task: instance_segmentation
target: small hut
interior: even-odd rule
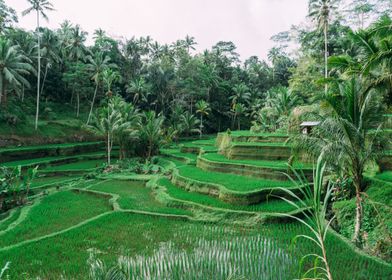
[[[319,125],[321,123],[318,121],[305,121],[300,124],[300,127],[302,134],[310,134],[312,130],[315,126]]]

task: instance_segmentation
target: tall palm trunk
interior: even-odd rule
[[[326,80],[328,77],[328,23],[325,23],[324,26],[324,62],[325,72],[324,74]],[[328,90],[328,86],[326,82],[325,84],[325,94],[327,94]]]
[[[2,102],[3,96],[5,95],[5,83],[4,85],[5,80],[3,75],[4,74],[0,73],[0,87],[1,85],[0,92],[0,104],[2,104],[3,103],[3,106],[5,106],[5,104]]]
[[[22,92],[21,101],[24,102],[25,88],[24,84],[22,82]]]
[[[200,125],[200,140],[202,138],[202,134],[203,124],[203,114],[201,114]]]
[[[40,91],[40,83],[41,61],[40,42],[40,34],[39,27],[40,29],[39,18],[39,11],[37,8],[37,23],[38,41],[38,63],[37,86],[37,94],[36,107],[35,126],[35,130],[37,130],[38,126],[39,107]]]
[[[80,94],[77,90],[77,108],[76,115],[77,119],[79,117],[80,109]]]
[[[352,238],[355,243],[359,246],[361,245],[361,238],[360,233],[361,235],[362,219],[363,212],[362,203],[361,193],[362,185],[362,171],[357,171],[355,175],[354,173],[353,183],[355,188],[356,194],[355,198],[356,202],[356,209],[355,224],[353,238]]]
[[[44,77],[42,82],[41,91],[40,89],[40,94],[42,97],[45,82],[46,82],[47,75],[48,69],[48,63],[46,63]]]
[[[96,96],[98,88],[98,83],[96,83],[95,91],[94,92],[93,99],[92,101],[90,110],[87,122],[86,124],[88,125],[92,114],[93,109]]]
[[[111,163],[111,143],[110,145],[111,141],[110,132],[108,132],[107,135],[107,161],[109,166]]]

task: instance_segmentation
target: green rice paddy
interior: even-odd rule
[[[169,149],[163,149],[156,162],[166,170],[164,174],[143,176],[124,173],[102,175],[97,173],[99,179],[82,179],[83,174],[66,176],[39,176],[32,185],[32,189],[64,183],[64,188],[59,191],[51,188],[46,196],[36,195],[27,206],[18,208],[0,216],[0,268],[7,261],[11,261],[10,279],[20,279],[21,274],[25,279],[86,279],[88,275],[87,259],[92,251],[109,266],[115,264],[119,258],[125,259],[134,279],[215,279],[224,280],[234,277],[249,279],[293,279],[298,277],[299,260],[304,254],[318,252],[313,243],[300,240],[295,246],[291,242],[294,236],[305,232],[304,227],[297,223],[270,221],[261,224],[255,221],[244,223],[245,218],[257,215],[269,216],[296,210],[292,206],[281,200],[270,198],[260,203],[249,205],[235,205],[224,201],[213,195],[190,192],[172,183],[169,173],[174,169],[181,177],[207,184],[218,184],[230,191],[246,194],[259,190],[294,186],[288,180],[278,181],[241,176],[235,174],[205,171],[195,166],[198,155],[180,152],[181,147],[198,147],[210,152],[202,155],[206,160],[235,164],[246,164],[274,169],[284,172],[288,170],[286,161],[230,160],[215,152],[215,138],[183,142]],[[392,266],[353,250],[347,243],[332,233],[327,238],[327,254],[331,256],[330,265],[335,279],[391,279]],[[83,155],[36,158],[5,163],[4,166],[30,165],[40,163],[44,165],[43,173],[75,171],[89,173],[104,162],[102,151]],[[367,193],[375,201],[389,205],[385,198],[391,196],[392,189],[384,187],[383,182],[392,182],[390,172],[385,172],[376,176]],[[231,134],[241,136],[277,136],[266,134],[255,134],[239,131]],[[285,143],[256,143],[259,147],[283,147]],[[296,163],[295,168],[310,169],[311,165]],[[231,213],[234,220],[226,221],[223,213]],[[68,185],[66,182],[77,178],[77,184]],[[221,215],[220,219],[210,219],[214,215]],[[65,159],[72,162],[54,163]],[[238,145],[255,145],[242,142]],[[306,262],[305,267],[309,268],[310,263]],[[150,179],[153,184],[146,183]]]
[[[223,155],[216,153],[208,153],[201,156],[209,161],[213,161],[223,163],[249,165],[268,168],[275,169],[287,170],[289,169],[287,161],[277,161],[255,160],[232,160],[227,158]],[[299,169],[311,169],[313,165],[309,164],[297,162],[293,164],[293,167]]]
[[[93,186],[88,189],[112,194],[116,194],[120,196],[118,200],[119,206],[123,209],[129,209],[170,214],[185,215],[191,215],[191,212],[186,210],[168,207],[157,201],[152,194],[152,190],[146,187],[144,181],[136,181],[114,180],[106,180],[93,185]]]
[[[220,200],[211,196],[187,191],[182,189],[175,186],[166,178],[163,178],[158,181],[158,185],[160,185],[166,188],[169,195],[174,198],[179,200],[188,201],[207,206],[211,207],[243,211],[254,212],[270,212],[274,213],[279,212],[289,212],[297,209],[282,200],[272,200],[263,202],[258,204],[242,206],[238,206],[227,203]]]
[[[69,191],[62,191],[43,198],[43,200],[31,209],[23,219],[11,229],[6,231],[0,232],[0,248],[14,244],[22,241],[31,239],[62,230],[77,224],[102,213],[111,210],[109,203],[107,198]]]
[[[116,212],[102,217],[65,233],[23,246],[23,254],[16,248],[0,252],[0,259],[9,259],[15,268],[10,271],[12,279],[25,272],[31,277],[39,276],[45,279],[58,279],[61,275],[68,279],[85,279],[89,269],[85,264],[90,252],[97,251],[99,257],[110,264],[114,264],[119,256],[127,257],[135,279],[145,279],[148,270],[152,279],[227,279],[232,272],[250,279],[292,279],[297,276],[296,270],[299,258],[303,254],[315,249],[310,242],[302,241],[290,248],[291,240],[296,234],[303,232],[303,227],[297,224],[272,224],[250,228],[194,223],[183,220]],[[335,256],[332,266],[332,272],[339,279],[388,279],[392,272],[390,267],[373,261],[367,257],[356,254],[345,243],[333,236],[328,236],[329,254]]]
[[[87,170],[96,168],[102,166],[102,165],[105,161],[105,159],[98,159],[96,160],[84,160],[58,165],[52,165],[45,168],[44,171],[66,171]]]
[[[227,174],[216,172],[205,171],[194,166],[190,165],[186,165],[178,168],[179,174],[182,176],[199,181],[203,182],[212,183],[217,183],[224,186],[229,190],[235,191],[246,192],[262,189],[268,188],[285,187],[290,187],[294,186],[292,182],[288,181],[279,181],[259,179],[231,174]]]

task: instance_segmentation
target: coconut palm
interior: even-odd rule
[[[298,105],[299,101],[300,101],[298,95],[293,94],[287,87],[278,87],[271,90],[272,91],[271,95],[269,102],[271,105],[271,107],[276,109],[280,115],[283,115],[288,116],[293,108]]]
[[[228,98],[232,101],[232,108],[234,108],[237,103],[239,103],[248,102],[251,96],[250,90],[249,89],[247,85],[243,83],[241,83],[236,85],[232,88],[233,92],[233,95]]]
[[[11,42],[3,37],[0,37],[0,103],[6,106],[7,102],[7,86],[10,85],[18,87],[24,86],[28,87],[29,83],[24,76],[35,72],[30,60],[22,53],[17,45],[11,46]]]
[[[87,32],[83,31],[80,27],[81,26],[77,25],[71,28],[70,28],[67,48],[69,49],[69,57],[77,62],[84,59],[85,58],[86,48],[84,44],[87,38]]]
[[[133,80],[128,84],[126,88],[126,92],[129,93],[133,94],[133,102],[136,106],[140,101],[146,102],[146,95],[148,95],[148,92],[149,88],[144,78],[141,77]]]
[[[329,164],[337,170],[352,177],[356,195],[356,210],[355,227],[353,236],[353,240],[360,245],[360,237],[362,222],[362,193],[365,187],[363,178],[363,174],[366,164],[373,161],[379,156],[383,146],[380,134],[378,133],[382,125],[382,112],[381,103],[378,95],[374,90],[368,91],[359,78],[353,78],[334,87],[331,93],[327,94],[324,98],[322,105],[323,112],[325,117],[319,117],[321,122],[309,135],[300,135],[293,138],[296,147],[307,152],[315,157],[321,153],[325,154],[325,158]]]
[[[42,96],[43,91],[47,76],[48,71],[52,66],[53,63],[59,63],[60,61],[60,57],[58,53],[59,47],[59,42],[58,38],[54,32],[49,29],[45,28],[42,33],[41,42],[41,57],[45,62],[45,70],[41,88],[40,92],[40,96]]]
[[[92,119],[91,125],[86,126],[89,130],[98,135],[105,137],[107,157],[107,161],[108,165],[111,165],[111,153],[115,137],[116,132],[121,128],[122,122],[121,115],[115,106],[115,102],[108,101],[108,106],[101,109]]]
[[[112,93],[111,91],[113,83],[120,80],[121,77],[120,74],[116,71],[112,69],[108,68],[107,68],[103,70],[102,74],[102,78],[107,89],[107,93],[109,97],[110,95],[111,97]]]
[[[245,114],[246,110],[246,108],[244,104],[240,103],[236,103],[233,109],[232,110],[233,116],[234,114],[233,121],[233,125],[234,125],[237,118],[238,124],[238,130],[242,129],[241,128],[241,116]]]
[[[195,116],[188,111],[187,111],[181,115],[180,118],[180,123],[179,127],[182,135],[183,133],[185,136],[189,136],[190,134],[199,132],[200,133],[199,129],[197,127],[199,126],[200,122]]]
[[[392,31],[392,19],[388,16],[384,15],[368,29],[349,33],[349,36],[355,49],[357,54],[353,57],[348,55],[334,56],[329,58],[329,64],[334,71],[347,77],[358,75],[362,76],[369,89],[376,88],[380,90],[380,92],[389,92],[389,103],[392,99],[392,95],[390,90],[392,87],[392,51],[391,53],[392,38],[390,35]]]
[[[161,144],[162,144],[163,132],[163,128],[164,116],[158,115],[153,111],[144,112],[139,122],[139,126],[140,138],[141,142],[146,144],[147,148],[146,159],[150,160],[154,153],[158,151]]]
[[[87,124],[89,124],[90,120],[92,114],[95,101],[97,92],[99,85],[102,80],[102,76],[104,71],[109,67],[115,67],[115,65],[111,63],[110,62],[110,57],[106,55],[105,55],[101,52],[97,52],[95,53],[90,55],[86,57],[88,69],[92,74],[92,80],[93,80],[95,84],[95,88],[93,98],[91,104],[90,110],[87,121]]]
[[[324,41],[324,76],[326,80],[328,77],[328,32],[330,20],[332,15],[337,8],[337,0],[311,0],[309,3],[309,16],[313,21],[317,22],[318,27],[323,31]],[[326,83],[325,88],[325,93],[328,88]]]
[[[120,148],[119,157],[120,155],[120,160],[126,158],[126,147],[130,145],[132,141],[130,140],[136,140],[138,136],[138,126],[140,119],[140,114],[137,108],[133,104],[125,102],[124,99],[118,96],[114,96],[111,100],[114,110],[117,110],[119,114],[121,119],[120,124],[114,133],[114,137]]]
[[[196,106],[196,113],[199,113],[200,115],[200,138],[202,137],[203,123],[203,116],[208,116],[211,110],[209,103],[203,100],[201,100],[197,102],[195,106]]]
[[[27,0],[32,6],[22,12],[23,17],[24,16],[34,11],[36,12],[37,28],[37,45],[38,55],[37,60],[38,58],[37,75],[37,95],[36,108],[35,127],[36,131],[38,127],[39,107],[40,92],[41,86],[40,88],[41,70],[41,56],[40,33],[40,16],[41,16],[48,21],[48,16],[46,15],[46,11],[53,11],[54,9],[52,4],[47,0]]]

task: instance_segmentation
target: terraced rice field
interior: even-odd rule
[[[240,164],[248,164],[286,171],[288,167],[284,161],[229,160],[215,152],[214,139],[189,141],[162,151],[163,157],[158,158],[158,164],[165,170],[165,174],[139,175],[125,173],[109,174],[89,180],[80,178],[83,174],[66,176],[40,177],[33,183],[32,188],[60,185],[59,189],[49,187],[45,195],[37,194],[27,206],[15,209],[0,216],[0,268],[7,261],[11,261],[10,279],[20,279],[21,275],[32,278],[49,279],[88,279],[88,268],[87,261],[92,251],[109,266],[114,265],[119,258],[125,259],[132,274],[131,279],[231,279],[228,277],[244,277],[248,279],[293,279],[298,277],[300,259],[304,254],[318,252],[311,242],[302,240],[295,244],[291,242],[294,236],[306,232],[305,228],[298,223],[281,220],[276,213],[286,213],[295,210],[292,206],[274,197],[253,204],[251,199],[248,205],[238,205],[224,200],[213,190],[202,193],[196,192],[198,187],[187,189],[174,182],[173,177],[177,173],[184,178],[206,184],[218,184],[228,192],[239,193],[245,201],[256,191],[273,189],[278,187],[291,188],[294,184],[287,180],[272,180],[264,178],[256,178],[227,173],[205,171],[195,166],[198,154],[180,152],[181,147],[209,147],[209,152],[201,156],[210,160]],[[355,251],[339,237],[330,232],[327,237],[327,254],[331,256],[332,273],[336,279],[390,279],[392,275],[392,266]],[[72,162],[50,165],[53,159],[37,158],[28,160],[29,164],[44,161],[47,165],[44,172],[81,171],[90,172],[105,160],[88,157]],[[377,180],[387,180],[389,173],[378,175]],[[275,217],[261,224],[258,217]],[[309,165],[296,165],[298,169]],[[305,261],[305,267],[309,268],[310,263]]]
[[[230,190],[236,191],[247,192],[257,190],[265,188],[288,187],[292,187],[293,183],[287,180],[285,181],[268,180],[262,179],[257,179],[250,177],[246,177],[233,174],[227,174],[216,172],[205,171],[201,169],[191,165],[185,165],[178,168],[179,174],[185,177],[196,180],[209,183],[217,183],[222,185]]]
[[[276,161],[254,160],[232,160],[228,159],[223,155],[215,153],[210,153],[203,155],[203,158],[207,159],[207,160],[225,163],[250,165],[269,168],[276,169],[288,169],[288,166],[287,161]],[[294,163],[293,166],[294,168],[307,169],[311,169],[312,165],[311,164],[299,163]]]

